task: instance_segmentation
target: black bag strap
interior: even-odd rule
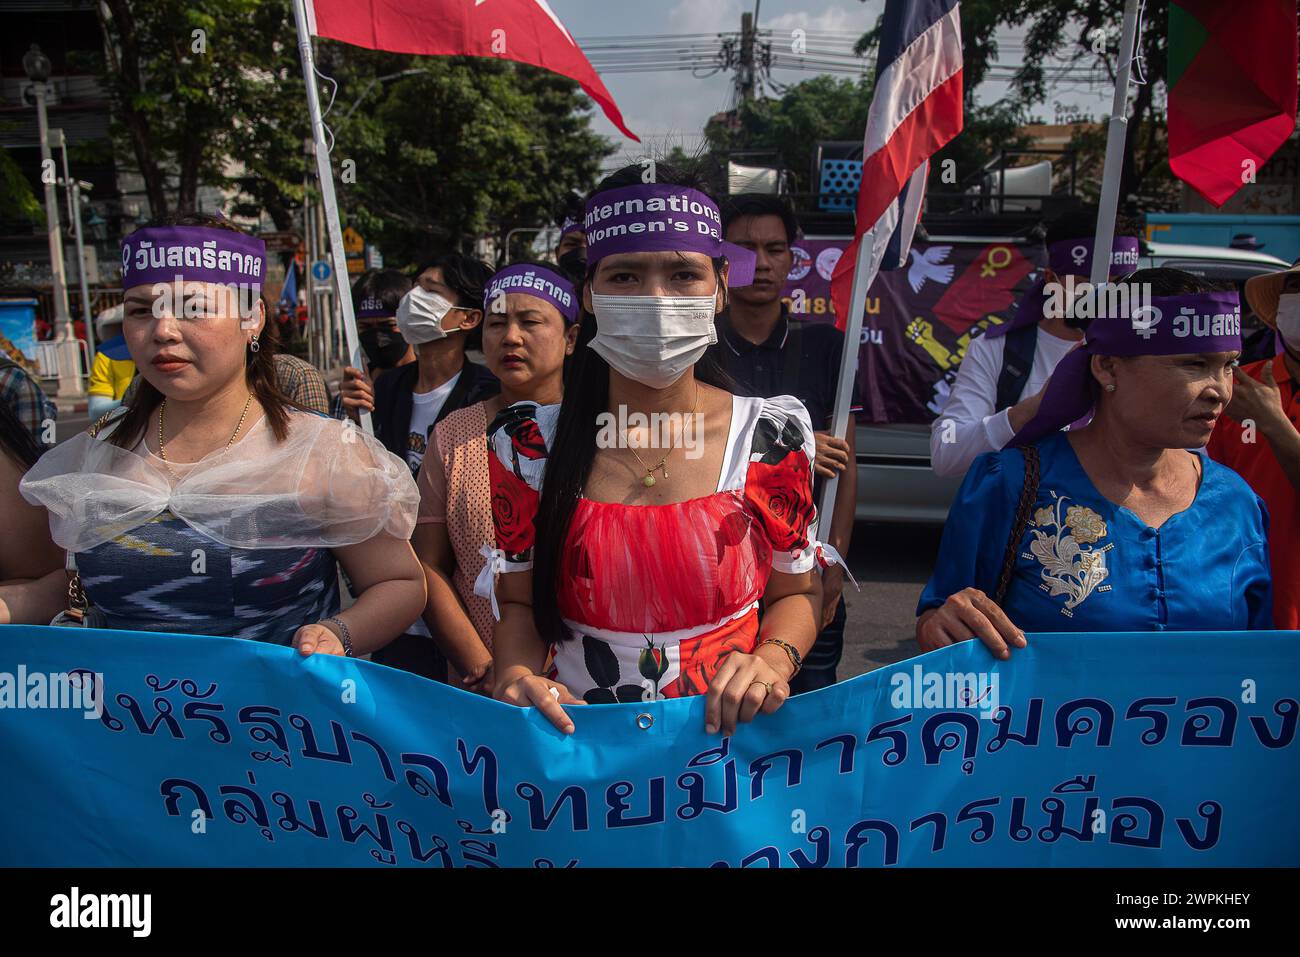
[[[1038,324],[1032,323],[1006,334],[1002,364],[997,386],[995,413],[1017,404],[1024,390],[1032,369],[1036,347]]]
[[[1006,547],[1001,571],[994,599],[998,605],[1002,606],[1009,587],[1020,543],[1027,527],[1031,511],[1036,500],[1040,482],[1040,466],[1038,450],[1034,445],[1020,447],[1025,460],[1025,474],[1019,501]]]

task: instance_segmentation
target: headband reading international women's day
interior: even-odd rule
[[[1059,277],[1070,275],[1090,277],[1093,255],[1094,237],[1083,237],[1058,241],[1048,245],[1048,266]],[[1022,296],[1015,315],[1010,322],[990,328],[985,334],[991,338],[998,338],[1018,329],[1037,323],[1043,318],[1043,292],[1046,280],[1042,277]],[[1127,275],[1138,268],[1139,240],[1131,236],[1116,236],[1113,241],[1109,277],[1113,279]]]
[[[726,257],[729,265],[727,286],[732,287],[748,286],[753,280],[756,258],[755,252],[723,240],[721,217],[717,205],[704,194],[694,189],[667,184],[642,184],[606,191],[594,196],[586,203],[584,225],[587,241],[587,262],[593,264],[612,254],[669,251],[698,251],[712,258]]]
[[[128,289],[140,285],[168,284],[178,281],[217,283],[243,289],[255,289],[260,293],[265,273],[266,246],[263,240],[232,230],[203,226],[161,226],[138,229],[122,241],[122,289]]]
[[[519,293],[534,296],[550,303],[558,309],[566,321],[572,323],[578,319],[578,301],[574,285],[558,273],[547,268],[529,264],[516,264],[504,268],[496,273],[485,287],[484,300],[484,312],[504,311],[504,304],[494,307],[494,301],[507,293]]]
[[[1082,345],[1070,351],[1055,367],[1037,413],[1011,440],[1011,446],[1027,446],[1084,417],[1093,408],[1095,395],[1090,368],[1092,356],[1161,356],[1233,352],[1241,350],[1241,326],[1239,298],[1237,292],[1215,292],[1152,298],[1149,303],[1134,307],[1129,315],[1094,319],[1089,325]]]

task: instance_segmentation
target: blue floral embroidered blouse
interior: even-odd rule
[[[1090,631],[1210,631],[1272,628],[1270,569],[1267,551],[1267,511],[1262,501],[1236,473],[1198,452],[1203,478],[1191,506],[1152,529],[1133,512],[1106,499],[1091,483],[1064,432],[1038,442],[1041,479],[1037,498],[1021,543],[1003,606],[1012,622],[1027,632]],[[917,614],[944,603],[948,596],[972,586],[994,596],[1024,479],[1024,456],[1017,448],[980,455],[971,466],[948,515],[934,572],[919,601]]]

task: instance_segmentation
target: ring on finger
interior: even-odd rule
[[[760,680],[755,680],[751,685],[751,686],[755,684],[762,685],[765,689],[765,693],[770,695],[773,691],[773,684],[774,683]]]

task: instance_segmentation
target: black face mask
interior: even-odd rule
[[[396,330],[371,328],[359,331],[359,342],[372,368],[388,369],[394,367],[405,355],[409,346]]]
[[[584,280],[587,269],[586,248],[579,247],[572,250],[559,257],[558,264],[563,272],[575,283],[580,283]]]

